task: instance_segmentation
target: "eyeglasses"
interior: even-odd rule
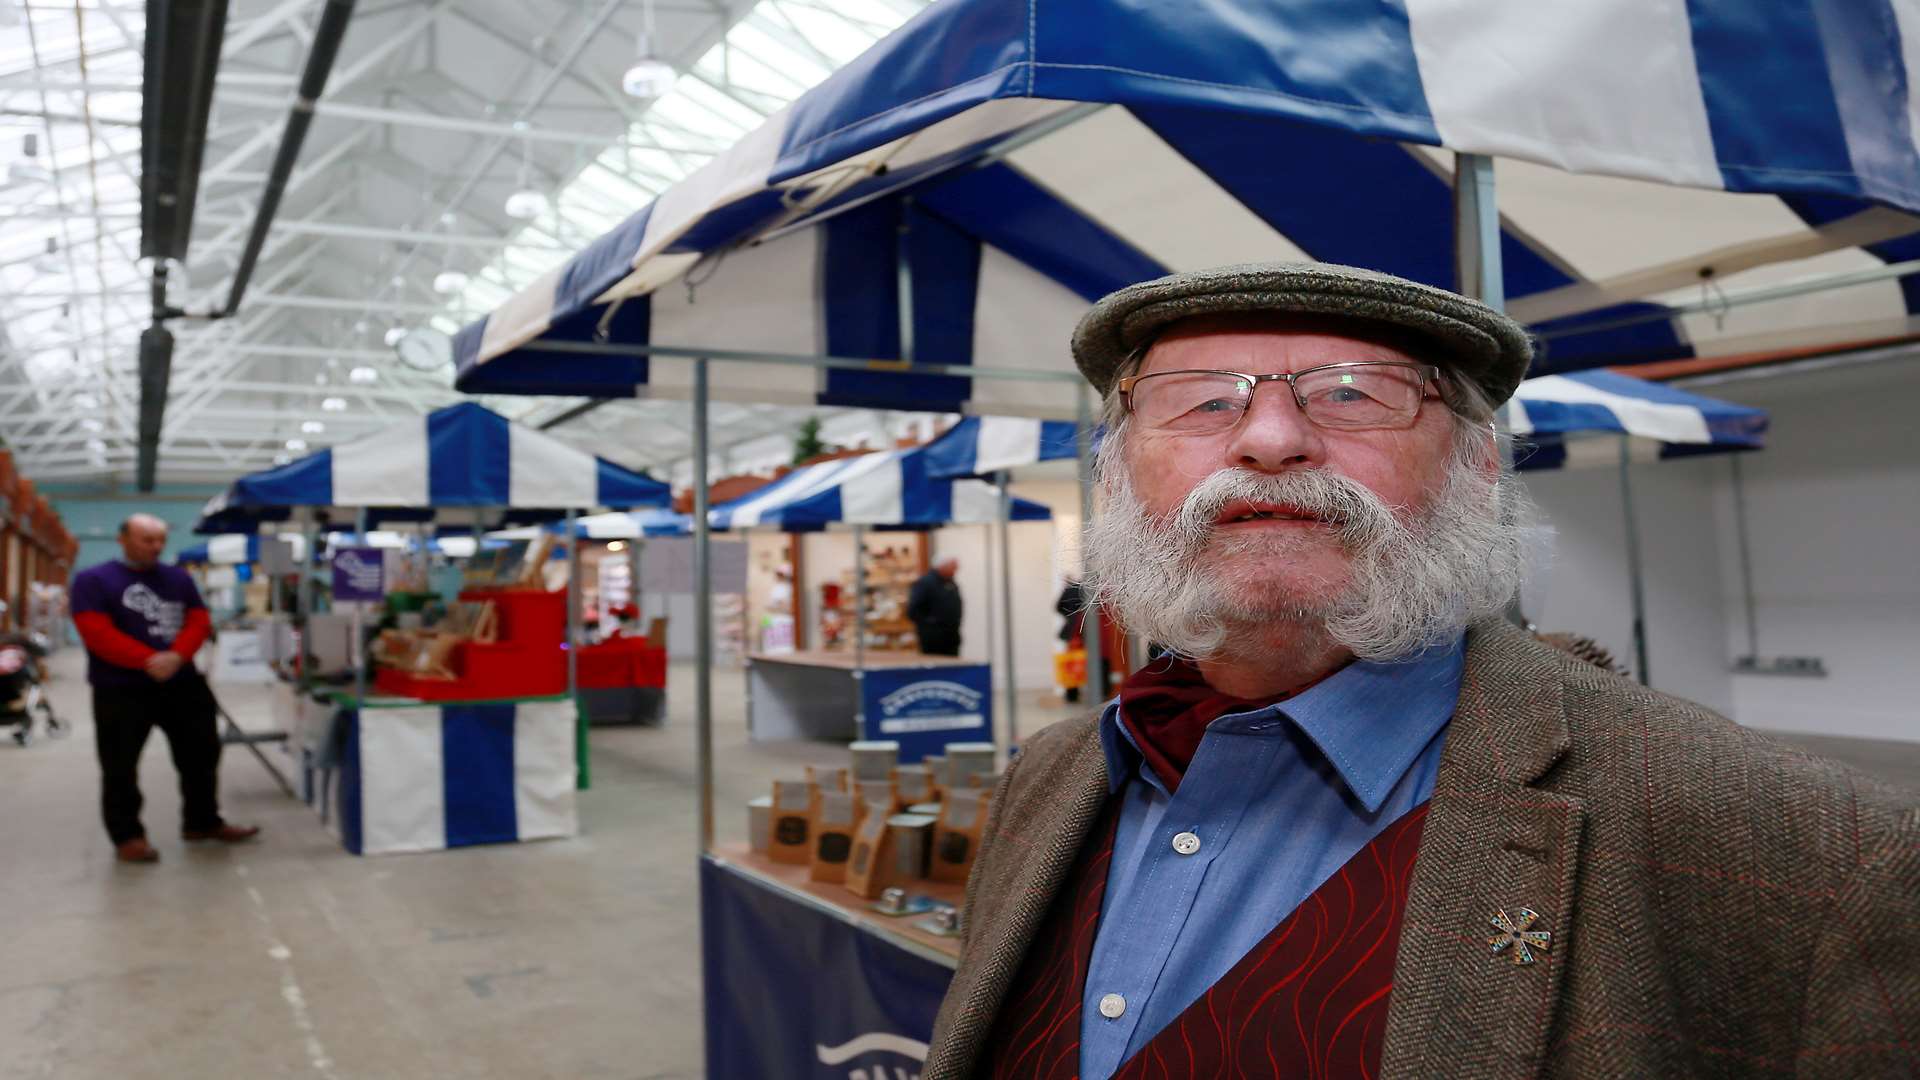
[[[1333,363],[1290,373],[1259,375],[1217,370],[1181,370],[1126,377],[1118,381],[1118,392],[1129,413],[1150,428],[1179,433],[1211,434],[1234,427],[1249,408],[1254,391],[1260,382],[1287,382],[1299,408],[1309,421],[1320,427],[1339,429],[1405,428],[1411,426],[1428,394],[1427,386],[1439,379],[1438,367],[1395,361]]]

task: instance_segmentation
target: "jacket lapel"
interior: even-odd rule
[[[995,831],[994,873],[975,873],[968,884],[967,932],[960,971],[951,985],[936,1026],[935,1048],[941,1067],[927,1071],[928,1078],[971,1075],[978,1053],[991,1035],[995,1018],[1038,930],[1071,869],[1108,796],[1109,782],[1095,722],[1081,720],[1059,736],[1069,741],[1057,753],[1028,750],[1019,766],[1019,781],[997,810],[1000,821],[1024,824]]]
[[[1579,944],[1569,938],[1584,814],[1579,800],[1533,787],[1567,751],[1570,739],[1557,658],[1521,632],[1502,623],[1475,627],[1470,636],[1460,699],[1448,732],[1406,910],[1382,1059],[1382,1076],[1531,1077],[1540,1071],[1568,952]],[[1515,964],[1516,945],[1496,954],[1490,943],[1497,911],[1518,923],[1523,907],[1539,915],[1531,930],[1553,934],[1550,947],[1532,950],[1533,963]]]

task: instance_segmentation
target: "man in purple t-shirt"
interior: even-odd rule
[[[219,815],[216,772],[221,751],[211,691],[190,660],[209,635],[211,620],[194,583],[186,571],[159,562],[167,540],[167,524],[152,515],[134,514],[119,527],[123,557],[79,572],[71,585],[71,608],[77,629],[88,650],[98,755],[102,770],[102,811],[108,833],[121,862],[149,863],[159,860],[140,823],[139,758],[151,729],[158,725],[167,737],[180,781],[183,800],[182,836],[188,840],[245,841],[259,832],[258,827],[227,825]]]

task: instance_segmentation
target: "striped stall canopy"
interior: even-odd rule
[[[722,530],[760,526],[802,532],[837,524],[926,529],[949,524],[988,523],[1000,520],[999,494],[992,486],[977,480],[936,479],[928,474],[924,448],[878,452],[824,462],[800,468],[748,495],[711,507],[709,519],[712,529]],[[1052,515],[1045,506],[1018,498],[1012,500],[1011,521],[1048,520]]]
[[[1014,417],[990,416],[965,418],[924,447],[929,477],[946,478],[979,476],[1044,461],[1077,458],[1077,427],[1074,423]]]
[[[1598,435],[1628,435],[1630,453],[1641,460],[1760,449],[1770,421],[1766,410],[1727,403],[1610,371],[1594,370],[1572,374],[1535,377],[1522,383],[1508,409],[1510,428],[1524,445],[1516,453],[1516,468],[1522,471],[1558,468],[1566,464],[1617,462],[1619,453],[1615,440],[1581,438]]]
[[[1496,156],[1505,296],[1541,341],[1536,375],[1695,356],[1811,351],[1913,335],[1920,284],[1900,272],[1920,251],[1920,160],[1912,120],[1920,108],[1904,59],[1920,36],[1914,6],[1889,0],[1640,0],[1568,6],[1513,0],[1408,0],[1403,4],[1138,4],[1109,0],[942,0],[458,337],[459,387],[470,392],[687,397],[692,365],[665,356],[772,356],[789,362],[714,365],[715,398],[1069,419],[1079,390],[1069,377],[1068,333],[1092,300],[1115,288],[1161,274],[1250,260],[1316,260],[1365,266],[1444,286],[1454,282],[1452,165],[1458,151]],[[1025,379],[793,364],[796,355],[896,361],[909,351],[914,362],[1017,370]],[[654,349],[650,357],[569,353],[597,342]]]
[[[629,540],[651,537],[684,536],[692,532],[692,516],[665,509],[656,509],[647,511],[615,512],[578,517],[573,523],[575,539],[598,540]],[[544,525],[502,530],[487,534],[490,539],[515,540],[536,538],[543,530],[556,535],[565,533],[566,525],[563,520]]]
[[[195,531],[222,531],[228,525],[286,518],[295,507],[377,508],[372,520],[431,519],[433,507],[503,507],[537,517],[567,508],[660,506],[670,502],[669,485],[572,447],[548,435],[517,424],[475,403],[460,403],[436,411],[373,436],[317,452],[283,466],[242,477],[208,504]]]

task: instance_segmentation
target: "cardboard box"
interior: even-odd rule
[[[811,822],[813,841],[809,877],[815,881],[840,883],[845,880],[859,817],[858,801],[854,795],[841,792],[823,792],[818,796]]]
[[[813,787],[806,781],[774,781],[768,833],[769,841],[767,854],[776,861],[804,865],[811,862],[810,828],[811,810],[809,793]]]

